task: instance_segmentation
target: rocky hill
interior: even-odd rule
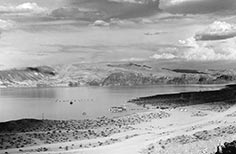
[[[18,69],[4,70],[0,71],[0,87],[27,87],[56,86],[79,86],[83,85],[98,86],[133,86],[146,85],[169,84],[208,84],[231,83],[236,81],[236,71],[233,69],[192,69],[168,68],[157,65],[152,63],[146,62],[121,62],[119,63],[99,63],[63,65],[54,66],[30,67]]]
[[[41,84],[50,82],[50,78],[51,79],[56,76],[56,73],[54,69],[50,67],[46,66],[42,66],[40,67],[30,67],[18,69],[4,70],[0,71],[0,87],[31,87],[38,86]]]

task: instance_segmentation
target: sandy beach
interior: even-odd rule
[[[26,119],[8,123],[4,123],[0,125],[1,128],[0,153],[8,154],[23,153],[45,153],[61,154],[65,153],[88,154],[151,154],[159,153],[168,154],[176,153],[183,154],[193,154],[206,153],[211,154],[216,152],[216,146],[227,141],[233,141],[236,133],[236,105],[219,105],[222,103],[207,103],[209,104],[194,105],[183,107],[163,109],[163,110],[148,106],[148,111],[110,119],[106,117],[100,117],[95,120],[74,120],[66,121]]]

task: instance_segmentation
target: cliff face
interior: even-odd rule
[[[115,86],[119,85],[124,86],[147,85],[164,84],[215,84],[226,83],[234,81],[236,81],[236,73],[235,75],[225,74],[214,75],[214,74],[189,74],[181,73],[172,75],[174,76],[169,75],[165,75],[161,76],[150,74],[135,73],[127,72],[117,72],[111,74],[105,79],[104,80],[102,84],[104,86]]]
[[[40,83],[47,82],[48,79],[53,77],[56,76],[56,73],[53,68],[45,66],[41,66],[43,67],[30,67],[19,69],[6,70],[0,71],[0,87],[18,87],[16,86],[25,87],[31,87],[39,85]]]
[[[140,73],[126,72],[117,72],[110,74],[107,78],[106,77],[102,83],[103,86],[126,86],[143,85],[147,85],[158,84],[159,82],[160,81],[156,78],[151,76],[152,75],[146,76],[144,76],[144,75]]]

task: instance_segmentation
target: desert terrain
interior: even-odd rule
[[[236,91],[235,85],[218,90],[221,85],[235,84],[236,78],[236,4],[234,0],[91,0],[0,0],[0,154],[147,154],[215,154],[218,148],[226,142],[232,142],[236,136]],[[160,89],[165,89],[158,85],[184,85],[178,93],[172,94],[175,90],[174,86],[166,87],[170,90],[163,94],[153,89],[142,89],[142,86],[155,86]],[[93,113],[106,111],[110,113],[109,109],[122,111],[114,116],[98,116],[89,119],[89,114],[85,107],[91,109]],[[207,90],[190,91],[186,85],[202,86],[211,85]],[[128,107],[123,108],[120,103],[128,103],[138,106],[140,110]],[[86,87],[91,89],[102,88],[111,88],[91,93]],[[140,92],[137,98],[128,98],[128,94],[136,95],[135,91]],[[113,88],[125,87],[112,93]],[[122,102],[114,101],[118,97],[122,98]],[[82,91],[79,87],[85,87],[84,96]],[[130,87],[135,89],[126,92]],[[74,102],[75,98],[80,101]],[[83,118],[78,118],[77,114]]]
[[[87,119],[78,121],[74,120],[68,121],[63,121],[26,119],[22,120],[8,122],[0,124],[1,136],[1,148],[0,153],[7,153],[11,154],[18,153],[48,153],[61,154],[65,153],[88,154],[112,154],[118,154],[122,153],[133,154],[172,153],[187,154],[191,153],[194,154],[205,153],[212,154],[216,152],[216,146],[222,144],[227,141],[232,141],[235,139],[236,127],[236,107],[231,101],[230,105],[226,102],[213,102],[202,104],[185,106],[181,107],[171,107],[164,109],[158,109],[154,106],[147,105],[148,111],[138,113],[111,119],[107,117],[100,117],[95,120],[89,120]]]

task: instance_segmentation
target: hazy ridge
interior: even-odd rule
[[[162,67],[149,62],[122,62],[120,63],[108,63],[86,64],[60,65],[55,66],[51,67],[46,66],[40,67],[32,67],[17,69],[6,70],[0,71],[0,87],[45,87],[68,86],[74,87],[81,86],[138,86],[147,85],[170,84],[215,84],[230,83],[236,81],[236,71],[233,69],[210,69],[200,70],[188,68],[181,69],[173,68],[174,69]]]

